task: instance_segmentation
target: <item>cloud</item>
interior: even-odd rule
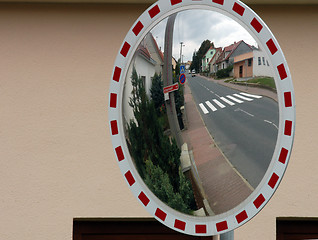
[[[257,43],[253,38],[240,24],[228,17],[220,13],[208,10],[187,10],[185,11],[179,12],[176,18],[174,27],[173,50],[173,55],[176,59],[180,59],[180,42],[183,42],[185,46],[183,48],[184,61],[191,60],[194,51],[199,49],[203,41],[208,39],[214,43],[215,47],[224,47],[238,41],[243,40],[249,44],[254,45]],[[163,52],[164,40],[164,36],[167,19],[165,19],[152,29],[151,31]]]

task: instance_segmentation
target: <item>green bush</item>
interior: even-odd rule
[[[224,69],[218,70],[216,73],[217,78],[226,78],[230,76],[230,74],[233,69],[233,65],[230,65],[230,66]]]

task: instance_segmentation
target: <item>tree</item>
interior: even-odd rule
[[[133,109],[135,119],[131,119],[127,127],[131,153],[136,162],[137,167],[139,167],[140,173],[142,176],[144,168],[143,166],[146,160],[150,159],[155,165],[159,165],[163,171],[168,173],[175,190],[178,190],[178,185],[174,179],[179,177],[180,156],[181,152],[173,138],[171,143],[169,137],[165,135],[161,125],[160,125],[153,101],[148,99],[142,80],[137,74],[136,70],[133,68],[132,78],[131,76],[133,89],[129,104]]]
[[[158,75],[156,72],[152,80],[152,85],[150,91],[151,95],[151,99],[152,99],[158,115],[160,114],[161,110],[164,105],[164,98],[163,87],[163,83],[161,77],[161,75]]]
[[[191,67],[190,65],[191,72],[193,69],[197,72],[199,72],[200,67],[199,62],[198,55],[197,57],[197,53],[195,50],[193,53]]]
[[[212,44],[210,40],[204,40],[201,44],[201,45],[198,51],[193,54],[191,69],[195,69],[197,73],[201,71],[202,61],[203,56],[204,56],[211,46],[213,46],[213,42]]]
[[[158,117],[153,99],[148,99],[142,79],[138,75],[134,68],[131,79],[133,89],[129,104],[133,109],[135,119],[131,119],[127,125],[128,139],[128,145],[131,155],[134,160],[137,169],[140,175],[144,180],[147,185],[154,193],[158,198],[165,202],[170,206],[178,210],[188,213],[195,204],[189,204],[189,199],[195,202],[190,182],[185,177],[180,170],[180,160],[181,152],[176,143],[175,139],[170,140],[168,136],[164,135],[163,129]]]

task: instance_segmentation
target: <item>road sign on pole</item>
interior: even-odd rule
[[[179,80],[180,84],[184,84],[186,81],[186,77],[184,73],[180,74]]]
[[[185,65],[180,65],[180,74],[186,73],[185,72]]]
[[[175,83],[173,84],[163,88],[163,92],[166,93],[167,93],[178,90],[179,88],[179,87],[178,83]]]

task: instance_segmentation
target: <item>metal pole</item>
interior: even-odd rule
[[[234,240],[234,230],[233,230],[231,231],[230,231],[226,233],[220,235],[220,240]]]
[[[183,57],[182,50],[183,46],[186,46],[182,44],[184,43],[182,42],[180,42],[181,47],[180,50],[180,64],[183,65]]]
[[[178,13],[176,13],[169,16],[166,27],[165,34],[164,58],[163,77],[163,86],[165,87],[170,85],[173,83],[172,62],[172,54],[173,34],[175,19]],[[183,141],[176,111],[174,92],[169,92],[169,99],[165,102],[166,106],[168,119],[172,135],[173,135],[177,143],[178,147],[182,147]]]

